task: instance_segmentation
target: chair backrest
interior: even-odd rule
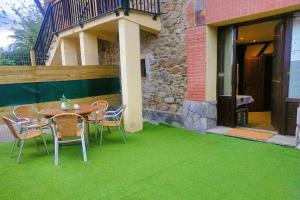
[[[105,117],[103,118],[106,118],[107,121],[112,121],[112,120],[117,122],[120,123],[122,122],[124,116],[124,112],[126,108],[126,105],[123,105],[121,106],[117,109],[112,111],[108,111],[105,113]]]
[[[97,120],[102,120],[104,115],[104,114],[108,108],[108,102],[103,100],[100,100],[95,102],[91,105],[94,106],[96,106],[98,109],[97,113],[96,111]]]
[[[83,130],[85,128],[85,124],[84,119],[82,116],[72,113],[63,113],[65,114],[60,114],[53,117],[51,119],[52,125],[53,123],[54,133],[55,133],[57,137],[62,138],[67,137],[71,137],[78,136],[78,125],[81,124]]]
[[[20,105],[22,106],[18,106],[14,108],[13,113],[14,114],[16,118],[21,119],[27,119],[31,121],[34,119],[38,119],[39,118],[39,114],[37,110],[32,106],[28,105]]]
[[[19,134],[15,127],[16,126],[21,126],[11,119],[5,116],[3,116],[3,120],[9,129],[11,133],[16,139],[20,139],[20,132]]]
[[[124,115],[125,108],[126,110],[127,105],[122,105],[120,108],[119,113],[118,111],[119,121],[120,123],[123,119]]]

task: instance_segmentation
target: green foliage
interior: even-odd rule
[[[35,42],[38,35],[43,18],[37,7],[33,5],[28,5],[23,2],[23,3],[16,4],[12,2],[7,4],[8,9],[0,8],[0,26],[8,27],[13,33],[10,37],[15,41],[9,46],[8,51],[4,51],[3,49],[0,49],[0,66],[23,65],[30,65],[30,55],[29,53],[33,46]],[[9,13],[13,13],[15,15],[7,14]],[[10,9],[10,12],[6,11]]]
[[[18,18],[17,20],[13,20],[11,21],[13,25],[11,28],[12,32],[13,30],[13,35],[9,36],[15,40],[15,42],[10,45],[9,48],[12,52],[16,50],[20,52],[30,51],[32,48],[35,42],[40,29],[40,28],[43,18],[39,11],[35,6],[31,5],[30,6],[17,8],[13,5],[11,8],[14,13],[17,17]]]
[[[71,100],[67,99],[64,94],[63,95],[60,99],[61,104],[62,103],[66,103],[68,106],[71,102]]]
[[[23,52],[17,51],[19,50],[10,51],[6,51],[0,50],[0,66],[30,66],[31,64],[30,57],[30,53],[29,51]]]
[[[10,58],[7,56],[7,52],[5,52],[1,47],[0,52],[0,66],[11,66],[16,65],[15,60]]]
[[[9,58],[4,57],[6,56],[0,55],[0,66],[15,66],[16,65],[14,60]]]

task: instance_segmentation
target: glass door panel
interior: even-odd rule
[[[219,29],[218,42],[218,85],[218,123],[219,125],[235,127],[235,111],[236,97],[235,99],[236,93],[235,87],[236,81],[236,61],[235,57],[236,51],[236,28],[232,26],[228,27]]]

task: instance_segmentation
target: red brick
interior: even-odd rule
[[[187,85],[186,98],[192,100],[196,101],[200,101],[205,100],[206,90],[206,25],[198,26],[192,26],[196,23],[193,22],[194,13],[194,1],[190,1],[192,2],[187,6],[187,11],[188,21],[189,27],[186,34],[186,51],[187,59],[186,57],[187,67]],[[220,22],[232,19],[264,12],[268,12],[268,11],[281,8],[295,5],[300,4],[300,0],[206,0],[206,23],[208,24]]]

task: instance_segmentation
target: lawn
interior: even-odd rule
[[[129,135],[127,145],[123,144],[120,137],[116,131],[111,134],[107,134],[102,147],[97,146],[92,143],[88,151],[88,162],[83,164],[80,146],[65,146],[60,150],[60,165],[56,168],[53,163],[53,147],[50,136],[48,140],[51,152],[51,156],[47,156],[41,144],[38,153],[33,145],[28,143],[25,147],[25,152],[18,167],[15,159],[8,158],[9,144],[0,145],[0,200],[13,199],[100,199],[107,200],[116,199],[131,200],[135,199],[144,200],[152,200],[201,199],[210,200],[227,199],[256,200],[260,199],[265,200],[291,200],[300,199],[300,151],[285,147],[210,134],[203,135],[194,132],[162,125],[158,126],[145,124],[144,130],[139,133]]]

